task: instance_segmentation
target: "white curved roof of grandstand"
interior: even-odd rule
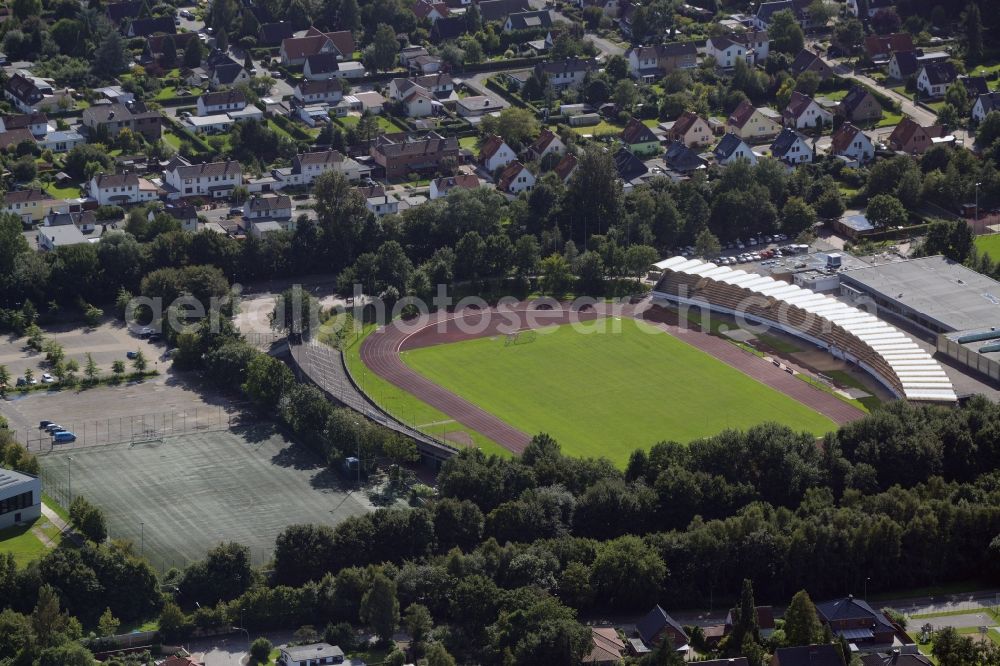
[[[657,263],[657,268],[704,278],[746,289],[754,293],[784,302],[840,327],[863,342],[882,357],[896,375],[907,399],[927,401],[944,402],[957,400],[953,386],[941,366],[905,333],[874,316],[829,296],[765,276],[698,260],[676,256]]]

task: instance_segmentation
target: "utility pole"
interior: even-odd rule
[[[140,522],[140,556],[144,558],[144,522]]]
[[[68,469],[68,486],[69,502],[71,506],[73,499],[72,490],[72,476],[71,478],[72,469],[71,464],[73,459],[71,455],[67,457]]]

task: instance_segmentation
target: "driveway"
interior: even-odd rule
[[[600,52],[606,56],[617,55],[624,55],[626,49],[606,39],[599,37],[595,34],[591,33],[587,33],[584,37],[585,40],[591,41]]]
[[[503,109],[511,106],[504,98],[486,87],[486,79],[499,73],[497,72],[483,72],[464,78],[459,78],[455,82],[463,84],[478,95],[483,95],[490,99],[492,103]]]
[[[903,113],[908,116],[922,126],[934,125],[936,121],[936,114],[918,106],[908,97],[893,90],[882,86],[872,78],[856,72],[846,65],[829,60],[824,61],[833,68],[836,74],[866,84],[901,105]]]

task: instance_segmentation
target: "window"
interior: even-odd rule
[[[4,499],[0,499],[0,515],[16,511],[33,506],[33,493],[30,491]]]

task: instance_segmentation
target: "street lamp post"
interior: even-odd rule
[[[140,556],[144,558],[144,522],[140,522]]]

